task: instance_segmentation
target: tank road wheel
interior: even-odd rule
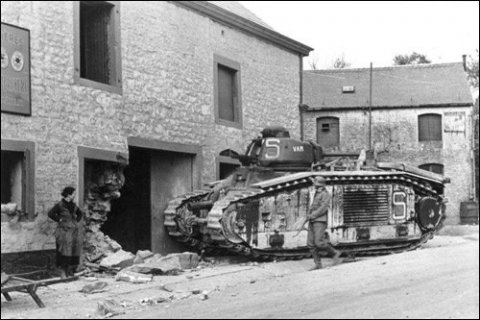
[[[420,226],[424,231],[431,230],[436,228],[440,222],[442,218],[441,207],[440,203],[438,203],[436,199],[432,197],[425,197],[420,200],[418,204],[418,208],[417,212],[418,222]]]

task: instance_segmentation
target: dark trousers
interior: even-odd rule
[[[326,251],[329,255],[334,256],[339,253],[338,251],[333,248],[329,242],[325,237],[325,231],[327,227],[327,222],[309,222],[308,228],[307,245],[311,250],[314,261],[317,266],[321,266],[321,258],[320,251]]]

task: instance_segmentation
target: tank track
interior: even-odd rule
[[[205,245],[225,249],[231,252],[248,257],[254,260],[264,261],[271,260],[293,260],[311,257],[311,253],[306,246],[292,249],[260,249],[252,248],[230,230],[223,219],[228,208],[237,203],[248,202],[286,191],[311,186],[310,178],[320,174],[326,179],[328,184],[347,184],[379,182],[397,183],[412,186],[418,195],[432,197],[441,200],[441,196],[427,183],[420,177],[405,172],[386,172],[380,171],[369,174],[354,172],[305,172],[275,179],[265,183],[260,183],[249,189],[230,189],[226,196],[215,202],[207,217],[206,226],[208,233],[212,236],[208,243],[203,243],[198,239],[192,237],[181,228],[176,221],[181,216],[181,212],[188,202],[198,201],[209,193],[209,191],[197,191],[177,198],[171,201],[165,213],[165,223],[171,236],[177,240],[198,249]],[[418,240],[398,240],[388,244],[368,243],[361,244],[356,243],[350,245],[342,244],[333,246],[347,256],[369,256],[382,255],[414,250],[433,237],[435,230],[426,230]]]

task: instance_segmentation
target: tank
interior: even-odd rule
[[[314,196],[313,177],[322,175],[327,181],[326,188],[332,196],[328,219],[327,236],[335,248],[350,256],[385,254],[415,249],[433,236],[445,217],[444,202],[444,185],[450,181],[441,175],[404,164],[375,162],[368,152],[362,151],[358,155],[346,154],[325,154],[320,146],[314,143],[291,139],[288,130],[281,127],[264,128],[261,136],[251,141],[244,155],[227,149],[221,154],[238,159],[242,165],[226,179],[210,183],[208,188],[179,196],[170,201],[165,212],[165,227],[172,238],[197,250],[221,249],[247,256],[255,260],[301,259],[311,256],[306,244],[307,231],[305,222],[308,208]]]

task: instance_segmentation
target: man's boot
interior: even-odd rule
[[[322,269],[323,267],[321,263],[317,263],[318,264],[314,264],[316,265],[308,270],[311,271]]]
[[[334,255],[332,259],[333,259],[333,265],[337,265],[341,263],[342,263],[343,258],[342,260],[342,258],[340,258],[341,254],[341,252],[337,251]]]

